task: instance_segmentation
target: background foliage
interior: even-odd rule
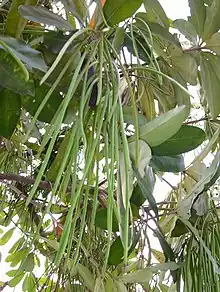
[[[1,290],[22,284],[22,291],[135,291],[139,288],[148,291],[219,291],[219,233],[219,184],[220,78],[220,0],[189,0],[190,12],[188,19],[170,20],[157,0],[106,0],[89,1],[77,0],[56,2],[46,1],[7,0],[0,3],[0,163],[1,195],[0,217],[1,247],[8,242],[16,229],[21,231],[21,235],[10,250],[6,260],[12,268],[8,273],[9,281],[1,283]],[[157,202],[153,194],[156,178],[166,181],[172,189],[164,201]],[[184,155],[198,147],[194,161],[186,165]],[[167,172],[178,174],[179,183],[168,182],[163,175]],[[194,97],[188,90],[189,86],[197,86],[198,94]],[[157,239],[162,249],[156,250],[153,243]],[[36,271],[38,266],[41,270],[41,276]]]

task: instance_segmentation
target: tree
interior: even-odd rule
[[[220,172],[219,162],[220,64],[220,34],[219,29],[220,1],[189,0],[191,16],[187,20],[179,19],[171,22],[157,0],[137,0],[63,1],[60,5],[47,1],[35,1],[13,0],[4,2],[0,10],[1,21],[0,50],[0,163],[1,197],[0,224],[4,227],[1,231],[0,246],[6,244],[17,228],[21,231],[21,235],[10,250],[6,259],[13,269],[7,273],[11,280],[1,284],[1,291],[6,287],[14,287],[23,280],[22,291],[136,291],[138,284],[145,291],[180,291],[181,287],[186,291],[219,291],[219,233],[219,188],[218,179]],[[152,194],[157,176],[162,179],[165,172],[181,173],[178,185],[167,182],[172,190],[163,202],[157,202]],[[200,92],[197,104],[192,103],[191,93],[187,90],[189,85],[198,86]],[[190,165],[184,165],[184,154],[199,147],[197,154]],[[161,246],[161,250],[154,249],[151,231]],[[41,267],[42,274],[39,278],[35,272],[36,266]],[[95,12],[91,14],[92,1],[96,4]],[[178,33],[171,33],[170,28],[178,29]],[[204,164],[209,156],[210,165]]]

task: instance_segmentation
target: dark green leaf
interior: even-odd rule
[[[196,148],[205,140],[206,136],[205,132],[201,129],[197,127],[185,125],[183,125],[177,133],[173,136],[163,143],[155,147],[152,147],[152,151],[154,155],[159,156],[169,156],[176,155],[191,151],[192,150]]]
[[[151,208],[155,213],[157,216],[158,214],[158,210],[157,206],[156,201],[153,195],[153,191],[155,183],[155,178],[151,168],[148,168],[147,173],[143,178],[142,178],[140,174],[134,165],[133,166],[134,174],[137,179],[138,184],[141,190],[143,195],[148,201]]]
[[[23,6],[25,5],[21,5],[20,7],[19,5],[19,12],[22,16],[23,17],[28,20],[45,24],[57,27],[58,28],[68,30],[70,31],[74,29],[73,28],[68,22],[58,15],[43,7],[37,6],[39,7],[35,7],[30,5]]]
[[[213,0],[211,6],[206,8],[206,18],[204,26],[204,30],[203,37],[206,41],[207,40],[216,32],[220,29],[220,1],[218,0]]]
[[[14,131],[19,120],[21,111],[21,102],[20,95],[17,94],[7,89],[4,89],[4,90],[0,92],[0,109],[1,107],[0,116],[0,136],[7,137],[5,138],[10,138]]]
[[[4,50],[0,49],[0,85],[13,91],[17,93],[23,94],[34,95],[34,86],[33,82],[27,82],[23,79],[25,79],[23,72],[22,72],[20,67],[17,63],[12,57],[11,55],[7,54]]]
[[[12,228],[5,233],[4,234],[0,239],[0,246],[4,245],[9,241],[12,236],[15,229],[16,228]]]
[[[140,187],[138,184],[134,187],[130,201],[133,204],[138,207],[142,206],[142,205],[146,200],[146,199],[143,195]]]
[[[150,166],[155,170],[165,172],[180,172],[184,170],[185,168],[183,155],[177,155],[175,156],[153,156],[150,162]]]
[[[146,16],[149,22],[152,22],[157,23],[163,26],[168,28],[169,26],[169,21],[164,10],[158,0],[143,0],[144,4],[147,14],[146,12]]]
[[[34,255],[35,254],[32,253],[28,254],[28,255],[22,264],[20,268],[24,271],[27,272],[32,272],[34,268]]]
[[[23,107],[33,116],[34,116],[38,108],[46,95],[50,88],[46,85],[41,85],[43,86],[37,86],[35,91],[35,95],[34,97],[26,96],[22,96],[21,100],[22,106]],[[62,98],[60,94],[54,91],[50,97],[48,101],[38,117],[38,120],[45,122],[50,123],[61,103],[63,99]]]
[[[1,35],[0,40],[4,41],[4,42],[17,57],[19,59],[29,66],[31,68],[36,68],[42,71],[46,71],[47,70],[47,66],[43,58],[42,54],[38,51],[31,48],[30,46],[23,42],[10,37],[2,37]]]
[[[138,54],[138,57],[146,63],[148,64],[149,62],[149,55],[151,54],[150,50],[143,37],[134,32],[134,34],[133,32],[136,41],[136,45]],[[137,57],[136,50],[135,52],[134,48],[130,33],[127,33],[125,36],[124,42],[124,46],[127,48],[128,52]]]
[[[206,19],[206,11],[203,0],[188,0],[190,8],[191,17],[189,18],[193,25],[194,25],[199,36],[202,36],[204,28],[205,21]]]
[[[189,232],[188,228],[187,228],[183,222],[179,219],[177,219],[175,225],[175,226],[172,231],[171,233],[171,237],[180,237],[180,236]]]
[[[142,4],[142,0],[106,0],[103,10],[107,23],[112,26],[119,23],[132,16],[133,16],[136,11],[141,5]]]
[[[201,63],[201,70],[202,84],[205,92],[205,96],[207,100],[211,115],[214,120],[219,114],[220,112],[220,100],[219,96],[220,88],[220,71],[219,67],[220,63],[220,57],[212,55],[211,53],[203,53],[205,54],[201,54],[200,65]]]
[[[193,24],[189,21],[182,19],[178,19],[172,22],[172,26],[180,31],[188,40],[194,44],[197,44],[197,39],[198,39],[196,30]]]
[[[108,264],[111,265],[119,265],[122,261],[123,263],[124,250],[122,242],[120,236],[118,236],[111,246],[108,260]],[[137,232],[134,237],[132,243],[132,244],[128,252],[128,256],[130,255],[136,246],[138,241],[140,238],[140,232]]]
[[[108,229],[107,224],[107,208],[103,208],[105,209],[102,209],[96,212],[95,222],[95,226],[96,226],[102,229],[106,230]],[[113,232],[117,232],[119,229],[117,220],[114,214],[113,215],[112,230]]]

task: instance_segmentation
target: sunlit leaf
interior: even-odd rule
[[[25,259],[20,268],[24,271],[27,272],[32,272],[34,268],[34,254],[32,253],[30,253]]]
[[[129,0],[106,0],[103,10],[107,23],[112,26],[132,16],[141,5],[142,4],[142,0],[135,0],[137,1]]]
[[[180,128],[183,122],[186,118],[186,108],[185,106],[181,106],[179,107],[171,110],[159,116],[153,120],[140,127],[140,138],[148,143],[151,147],[156,146],[163,143],[164,142],[174,135]]]
[[[19,284],[20,282],[23,278],[25,274],[26,273],[20,270],[15,276],[15,277],[8,282],[8,286],[10,287],[14,287],[17,286],[18,282]]]
[[[0,239],[0,246],[4,245],[9,241],[12,236],[15,229],[16,228],[12,228],[5,233],[4,234]]]

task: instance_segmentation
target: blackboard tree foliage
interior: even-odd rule
[[[5,259],[12,269],[7,272],[8,281],[1,283],[1,290],[20,285],[22,291],[136,291],[137,287],[142,287],[144,291],[180,291],[181,287],[186,291],[220,291],[219,266],[219,177],[220,75],[220,0],[189,0],[190,16],[186,19],[170,20],[157,0],[101,0],[93,1],[77,0],[56,2],[48,1],[7,0],[2,2],[0,12],[0,171],[1,186],[0,199],[1,251],[10,239],[15,242]],[[164,176],[167,172],[179,174],[179,183],[167,182],[172,189],[165,199],[161,189],[161,201],[156,200],[153,194],[156,178],[165,180]],[[197,148],[190,163],[184,164],[185,154]],[[188,91],[189,86],[197,86],[198,95]],[[160,242],[161,250],[155,249],[155,241]]]

